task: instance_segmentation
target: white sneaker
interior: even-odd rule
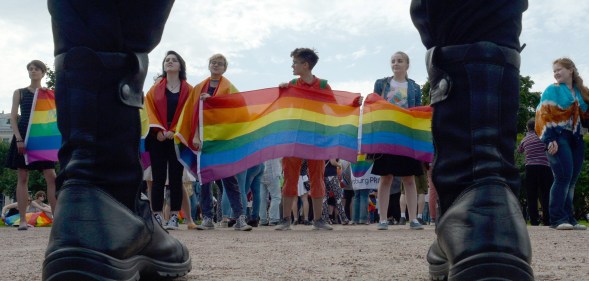
[[[577,224],[573,226],[573,230],[586,230],[587,228],[587,226],[581,224]]]
[[[568,223],[561,223],[563,224],[559,224],[556,228],[558,230],[572,230],[574,229],[573,225],[572,225]]]
[[[164,228],[168,230],[177,230],[179,227],[178,216],[177,214],[173,214],[170,218],[166,224]]]

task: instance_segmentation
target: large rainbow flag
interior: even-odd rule
[[[200,170],[200,182],[205,183],[236,174],[248,168],[270,159],[293,156],[308,159],[321,159],[340,158],[355,162],[359,148],[357,140],[360,108],[356,105],[359,94],[340,91],[309,89],[293,86],[284,89],[272,88],[210,98],[202,103],[199,121],[201,125],[202,147],[200,152],[186,152],[187,145],[176,138],[179,158],[196,176]]]
[[[54,91],[40,88],[36,90],[32,106],[30,118],[25,140],[25,162],[28,164],[38,161],[58,161],[57,155],[58,151],[61,146],[61,135],[58,128],[57,123],[55,100]]]
[[[432,139],[431,128],[432,109],[428,106],[411,108],[410,110],[391,104],[378,95],[373,93],[367,96],[364,102],[361,130],[361,153],[382,153],[406,156],[419,160],[427,162],[432,162],[434,152]]]

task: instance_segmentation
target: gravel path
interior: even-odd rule
[[[274,231],[272,227],[259,227],[250,232],[239,232],[232,229],[217,229],[209,231],[186,230],[186,225],[171,233],[187,245],[191,253],[193,269],[186,277],[176,280],[428,280],[426,254],[435,235],[433,226],[428,226],[422,231],[412,231],[406,226],[391,226],[388,231],[377,231],[375,225],[351,226],[336,225],[334,231],[312,231],[310,226],[294,226],[294,230],[284,232]],[[532,265],[537,280],[589,280],[589,231],[558,231],[543,227],[529,227],[534,254]],[[0,245],[1,249],[0,280],[40,280],[42,263],[50,228],[37,228],[22,232],[10,227],[0,227]]]

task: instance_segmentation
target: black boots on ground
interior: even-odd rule
[[[62,134],[63,144],[59,154],[61,169],[58,179],[58,204],[43,267],[43,280],[132,280],[182,276],[191,270],[191,261],[187,248],[165,231],[155,220],[150,210],[148,202],[140,200],[139,191],[142,174],[139,157],[140,122],[138,109],[142,102],[142,85],[146,74],[147,54],[98,53],[86,48],[78,47],[56,57],[56,99],[59,128]]]
[[[520,56],[518,51],[487,42],[430,49],[427,55],[428,71],[431,83],[431,98],[433,108],[432,129],[436,154],[433,166],[432,177],[439,196],[441,216],[436,226],[437,237],[429,251],[427,259],[430,264],[430,273],[433,280],[478,280],[483,276],[492,280],[533,280],[533,273],[530,266],[531,256],[531,247],[525,223],[515,194],[519,189],[519,174],[514,165],[514,154],[519,94],[519,72]]]

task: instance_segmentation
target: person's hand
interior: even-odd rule
[[[277,86],[280,88],[287,88],[289,84],[285,82],[281,83]]]
[[[198,136],[196,134],[192,141],[193,146],[194,146],[197,151],[201,149],[201,142]]]
[[[363,96],[359,96],[356,101],[356,105],[359,106],[361,106],[363,102],[363,98],[364,98]]]
[[[204,101],[205,100],[210,97],[212,96],[208,93],[201,93],[200,95],[200,99]]]
[[[17,146],[18,154],[24,154],[25,150],[25,148],[24,141],[17,141]]]
[[[549,143],[547,149],[548,153],[552,154],[550,155],[555,155],[557,153],[558,149],[558,145],[556,141],[553,141]]]
[[[159,131],[157,134],[157,140],[161,142],[165,141],[166,140],[166,136],[164,132],[165,131]]]
[[[173,139],[174,137],[174,132],[172,131],[166,131],[164,134],[165,138],[169,140]]]

